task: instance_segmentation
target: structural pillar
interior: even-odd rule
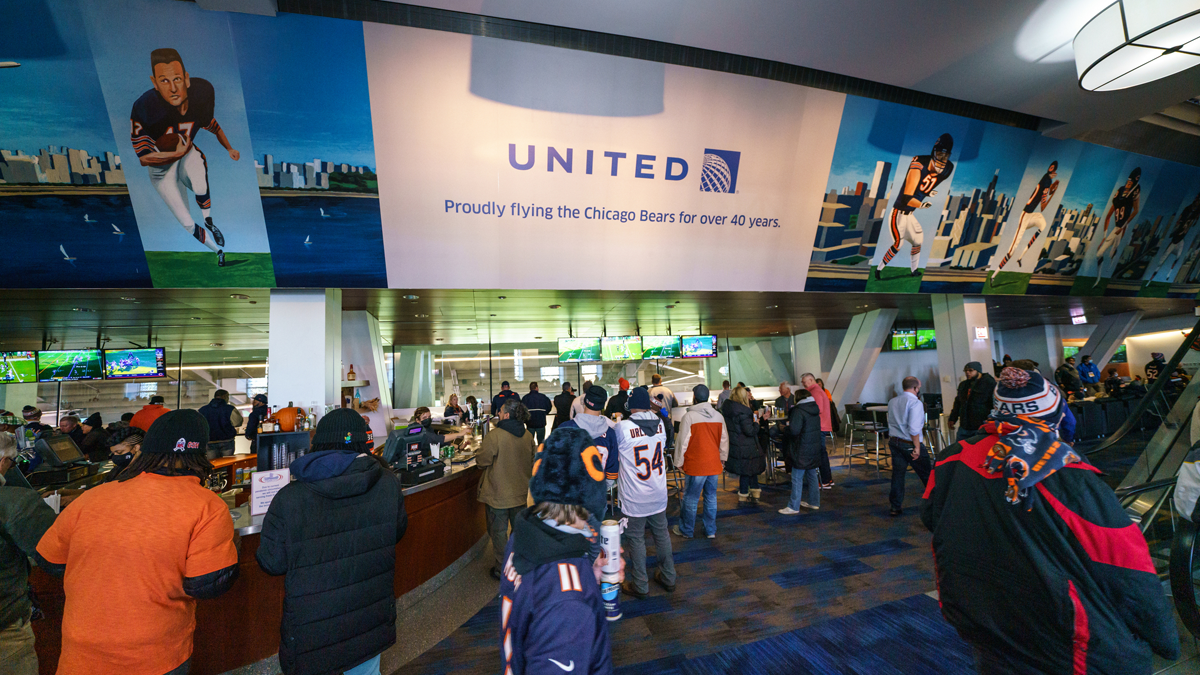
[[[376,438],[386,438],[389,428],[388,421],[392,414],[392,400],[378,319],[368,312],[359,310],[342,312],[341,345],[341,359],[347,368],[353,363],[358,381],[368,381],[367,385],[357,388],[361,401],[368,401],[379,398],[378,408],[375,412],[359,411],[369,421]]]
[[[827,380],[837,353],[846,333],[840,330],[814,330],[791,337],[791,347],[793,367],[793,382],[798,383],[802,373],[810,372]]]
[[[933,294],[931,298],[937,346],[940,388],[930,383],[923,383],[923,390],[928,393],[940,391],[943,398],[943,408],[948,414],[953,404],[959,382],[964,378],[963,369],[968,362],[977,361],[988,372],[992,367],[991,329],[988,323],[986,298],[965,298],[961,295]]]
[[[833,397],[833,401],[840,409],[847,403],[857,403],[898,313],[898,309],[878,309],[854,317],[842,340],[840,348],[825,382]],[[819,371],[801,371],[798,375],[808,372],[815,373]]]
[[[1143,310],[1136,310],[1131,312],[1102,317],[1098,322],[1087,342],[1080,351],[1079,355],[1090,355],[1094,364],[1099,368],[1105,367],[1126,338],[1143,316]]]
[[[339,405],[340,393],[342,346],[342,293],[340,289],[306,290],[272,289],[271,294],[268,372],[268,398],[272,407],[281,408],[291,401],[296,405],[306,407],[315,404],[320,407],[327,405]]]

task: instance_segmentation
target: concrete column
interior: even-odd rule
[[[801,374],[811,372],[820,377],[827,380],[841,344],[845,337],[847,331],[839,330],[816,330],[791,337],[791,344],[793,367],[793,382],[798,383]]]
[[[1102,368],[1106,365],[1129,334],[1143,316],[1143,310],[1137,310],[1130,312],[1102,317],[1096,324],[1095,328],[1084,347],[1080,349],[1079,355],[1090,355],[1093,363]]]
[[[839,407],[858,401],[877,358],[890,332],[899,310],[893,309],[879,309],[854,317],[842,340],[839,350],[825,382],[833,397],[833,402]]]
[[[958,384],[963,378],[963,369],[968,362],[978,361],[987,373],[992,369],[992,337],[986,310],[986,298],[965,298],[960,295],[932,294],[931,299],[937,343],[939,383],[943,399],[943,408],[948,412],[952,407]],[[925,392],[939,391],[939,387],[934,387],[932,383],[923,383]],[[977,336],[976,328],[982,328],[986,334]]]
[[[397,350],[394,364],[395,370],[395,387],[396,399],[393,404],[396,410],[401,410],[432,405],[434,394],[433,371],[435,367],[434,353],[429,347],[405,346]],[[479,367],[481,371],[486,372],[488,368],[487,362],[480,362]],[[490,399],[480,401],[481,406],[488,404]],[[575,381],[573,373],[568,379]]]
[[[341,342],[341,360],[347,369],[353,363],[358,381],[366,380],[369,384],[358,389],[361,400],[366,401],[379,397],[380,401],[378,410],[374,412],[359,411],[368,419],[376,438],[386,438],[388,430],[388,421],[392,413],[391,391],[388,382],[382,342],[377,318],[365,311],[342,311]]]
[[[339,404],[340,393],[342,345],[342,294],[340,289],[308,290],[273,289],[271,293],[268,374],[268,397],[272,406],[278,408],[292,401],[298,406],[309,406],[315,401],[318,406]]]
[[[21,383],[0,385],[0,409],[8,410],[20,417],[22,408],[27,405],[37,406],[37,383]]]

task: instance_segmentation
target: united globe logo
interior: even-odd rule
[[[701,174],[700,191],[704,192],[735,193],[740,159],[740,152],[714,149],[705,149]]]

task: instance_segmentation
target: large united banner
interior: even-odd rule
[[[942,113],[758,78],[476,36],[289,14],[265,17],[202,10],[195,4],[146,0],[30,0],[0,57],[20,64],[0,71],[0,224],[21,249],[2,269],[4,287],[367,287],[924,292],[1195,297],[1200,287],[1200,168]]]

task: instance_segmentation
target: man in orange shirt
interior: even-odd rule
[[[686,489],[683,497],[679,524],[672,527],[672,533],[691,539],[694,535],[695,520],[700,499],[703,493],[705,503],[703,521],[706,537],[710,539],[715,538],[717,502],[716,497],[718,476],[722,473],[729,449],[729,436],[724,417],[709,404],[710,393],[706,385],[698,385],[693,388],[694,403],[682,419],[675,452],[674,462],[686,475]]]
[[[64,510],[36,547],[37,559],[41,567],[64,577],[65,603],[58,675],[117,673],[124,675],[183,675],[189,669],[195,623],[195,599],[216,597],[229,589],[238,576],[238,558],[231,517],[223,501],[199,482],[212,468],[204,454],[209,432],[207,422],[194,410],[167,411],[153,423],[143,442],[140,454],[117,480],[90,489]],[[120,641],[96,626],[120,626]]]
[[[170,411],[163,406],[165,399],[161,396],[156,395],[150,398],[150,403],[137,412],[130,422],[130,426],[138,428],[147,432],[155,420]]]

